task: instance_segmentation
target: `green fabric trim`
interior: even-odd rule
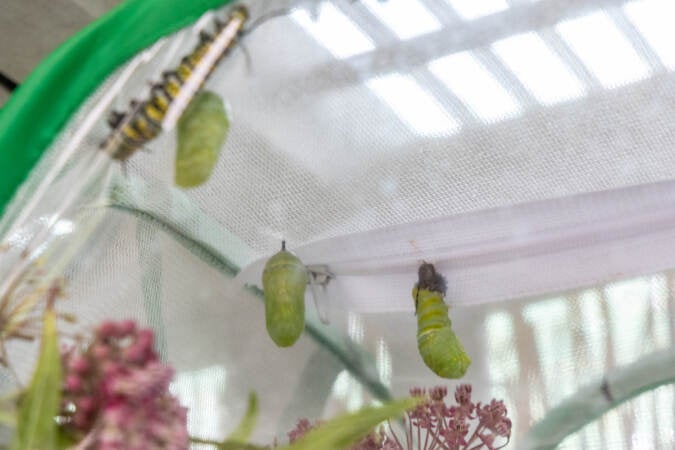
[[[65,42],[40,63],[32,73],[12,95],[0,112],[0,217],[16,191],[45,151],[80,106],[113,71],[143,49],[148,47],[160,38],[194,22],[206,11],[227,4],[232,0],[127,0]]]

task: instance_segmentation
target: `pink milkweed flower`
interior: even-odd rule
[[[72,348],[62,353],[64,377],[62,414],[59,421],[67,432],[77,439],[82,439],[78,449],[85,450],[101,449],[114,450],[156,449],[187,450],[189,443],[187,428],[187,409],[181,406],[168,390],[174,372],[171,367],[160,362],[153,347],[153,332],[149,329],[139,329],[135,322],[126,320],[121,322],[105,321],[96,328],[92,341],[83,349]]]
[[[447,403],[447,387],[435,387],[429,390],[415,387],[410,390],[410,395],[423,400],[405,415],[405,436],[398,436],[391,425],[372,432],[348,450],[496,450],[508,445],[511,433],[511,422],[506,415],[507,411],[503,402],[493,399],[488,405],[474,404],[471,399],[472,387],[465,383],[456,388],[454,396],[455,404]],[[317,425],[312,425],[309,420],[303,418],[289,434],[290,441],[294,442]]]

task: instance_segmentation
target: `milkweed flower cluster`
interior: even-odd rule
[[[124,450],[158,449],[183,450],[188,448],[187,412],[168,391],[169,384],[173,376],[173,369],[159,361],[153,347],[154,333],[149,329],[139,329],[133,321],[112,322],[106,320],[95,329],[92,342],[82,350],[71,348],[62,353],[64,372],[62,415],[58,418],[64,429],[77,439],[82,439],[77,449]]]
[[[464,383],[455,389],[455,404],[446,404],[447,387],[434,387],[428,391],[420,388],[413,388],[410,392],[412,396],[420,398],[421,402],[412,410],[406,414],[403,437],[395,432],[391,424],[372,433],[348,450],[497,450],[506,446],[510,438],[512,424],[503,401],[493,399],[489,404],[473,403],[471,398],[472,386]],[[318,424],[313,425],[306,419],[301,419],[295,429],[288,433],[291,442],[297,440]]]
[[[417,388],[411,390],[411,395],[424,398],[423,402],[412,411],[408,413],[406,439],[407,449],[411,448],[427,450],[446,449],[453,450],[497,450],[507,445],[510,438],[512,425],[511,421],[507,416],[507,410],[502,400],[492,399],[489,404],[473,403],[471,397],[472,387],[465,383],[456,388],[454,398],[456,403],[450,406],[446,405],[447,387],[435,387],[428,391]],[[418,438],[418,447],[411,447],[414,434],[425,436],[422,443]]]
[[[290,443],[293,443],[302,437],[306,434],[312,429],[321,424],[318,422],[312,424],[308,419],[304,418],[299,420],[294,429],[287,433]]]

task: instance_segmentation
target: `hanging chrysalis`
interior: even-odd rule
[[[264,268],[262,281],[264,292],[266,324],[269,335],[276,344],[281,347],[287,347],[293,345],[303,332],[305,323],[305,305],[304,300],[308,279],[306,267],[297,257],[285,249],[285,241],[282,241],[282,249],[268,260]]]
[[[196,94],[178,121],[177,132],[177,148],[175,166],[175,184],[183,188],[196,187],[207,181],[214,168],[228,132],[230,124],[223,100],[216,94],[205,90]]]
[[[417,338],[419,351],[426,365],[437,375],[444,378],[462,378],[472,361],[466,354],[461,343],[451,328],[451,321],[448,315],[448,308],[443,299],[446,289],[445,279],[437,273],[433,265],[428,263],[423,263],[418,270],[419,280],[412,291],[418,323],[418,329]]]

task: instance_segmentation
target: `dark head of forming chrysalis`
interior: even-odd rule
[[[441,274],[437,272],[433,264],[429,263],[423,262],[418,269],[418,277],[419,279],[417,285],[419,289],[425,289],[430,291],[439,292],[445,295],[447,288],[447,284],[445,279]]]

